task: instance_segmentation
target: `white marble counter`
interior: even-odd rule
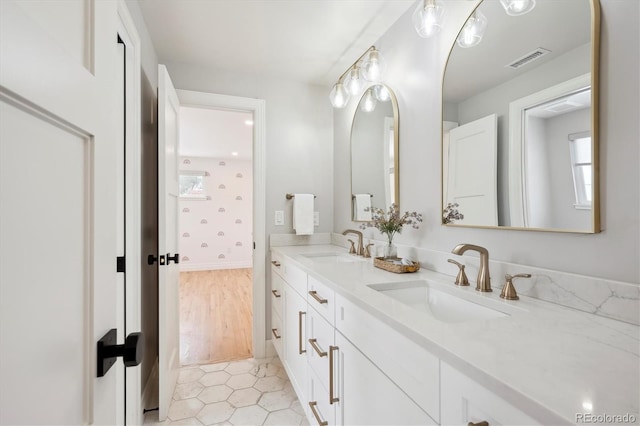
[[[340,263],[322,263],[303,256],[310,253],[347,252],[343,248],[331,245],[272,247],[272,251],[280,253],[311,275],[458,369],[524,411],[536,416],[545,425],[578,423],[577,413],[591,413],[595,415],[634,415],[636,425],[640,420],[640,327],[630,324],[563,307],[521,295],[519,301],[507,301],[499,298],[502,283],[494,281],[492,293],[475,292],[475,277],[470,277],[471,287],[456,287],[451,276],[423,269],[413,274],[394,274],[374,267],[370,260]],[[374,283],[410,281],[425,278],[435,288],[445,289],[463,298],[506,313],[506,317],[470,322],[446,323],[435,320],[427,314],[411,308],[366,286]]]

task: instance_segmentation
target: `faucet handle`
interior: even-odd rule
[[[506,274],[505,277],[506,282],[501,292],[500,297],[507,300],[518,300],[519,298],[516,291],[512,281],[515,278],[530,278],[532,274],[518,274],[514,275]]]
[[[351,245],[349,250],[349,254],[354,254],[356,253],[355,244],[354,246],[355,242],[353,240],[349,239],[348,238],[348,243],[349,241]]]
[[[462,264],[452,259],[448,259],[448,262],[457,265],[459,269],[459,271],[456,277],[455,284],[455,285],[462,286],[469,286],[469,282],[465,272],[465,265]]]
[[[376,245],[374,243],[370,243],[366,245],[364,251],[364,256],[365,258],[369,258],[371,257],[371,253],[369,247],[374,246]]]

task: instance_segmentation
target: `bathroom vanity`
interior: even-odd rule
[[[326,425],[387,425],[466,424],[550,425],[579,423],[589,415],[627,415],[639,420],[638,405],[638,326],[577,311],[527,297],[514,301],[499,299],[501,280],[494,278],[494,292],[480,293],[469,287],[458,287],[453,284],[454,277],[423,269],[413,274],[395,274],[375,268],[369,259],[347,254],[344,248],[332,245],[272,247],[272,295],[271,299],[272,341],[311,424]]]

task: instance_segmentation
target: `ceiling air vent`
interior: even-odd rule
[[[505,66],[513,69],[517,69],[551,52],[552,51],[542,48],[537,48],[537,49],[517,59],[511,63]]]

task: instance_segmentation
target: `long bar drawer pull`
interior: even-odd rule
[[[298,335],[299,339],[299,354],[301,354],[306,353],[306,349],[303,348],[303,341],[302,337],[303,321],[302,316],[306,314],[306,312],[300,311],[299,312],[299,331]]]
[[[321,297],[317,294],[317,291],[313,290],[308,292],[315,300],[321,304],[324,304],[328,302],[328,300]]]
[[[277,267],[280,267],[281,265],[281,263],[279,261],[275,260],[271,262],[273,263],[272,264]]]
[[[272,331],[273,334],[276,339],[280,339],[281,337],[277,332],[277,328],[273,328]]]
[[[330,404],[332,404],[339,401],[339,398],[334,396],[334,354],[333,356],[334,351],[340,348],[336,346],[330,346],[329,349],[329,400]]]
[[[327,356],[327,352],[323,352],[317,345],[317,339],[313,338],[308,340],[311,345],[320,357],[324,357]]]
[[[281,296],[278,292],[277,290],[272,290],[272,294],[277,298],[280,298]]]
[[[317,405],[317,401],[311,401],[310,400],[309,405],[317,421],[319,426],[326,426],[328,425],[328,421],[322,421],[318,412],[317,411],[316,407]]]
[[[482,421],[477,423],[470,422],[469,421],[468,426],[489,426],[489,423],[486,421]]]

